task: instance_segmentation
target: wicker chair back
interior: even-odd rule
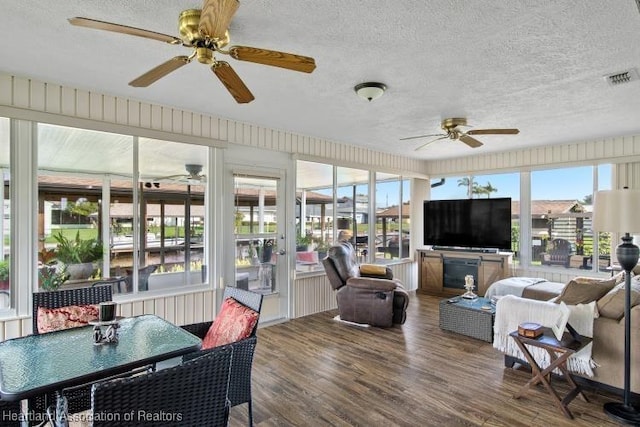
[[[224,346],[202,353],[196,358],[177,366],[137,376],[93,384],[92,401],[93,426],[153,425],[180,426],[226,426],[228,422],[228,414],[229,408],[227,399],[233,349],[229,346]],[[110,414],[101,417],[100,414]]]
[[[248,404],[248,412],[249,426],[253,426],[252,415],[252,404],[251,381],[252,364],[257,342],[257,338],[256,334],[257,328],[257,323],[250,337],[235,343],[230,344],[234,349],[229,392],[229,399],[231,403],[231,407],[246,403]],[[260,313],[264,295],[234,287],[226,287],[224,291],[223,298],[225,299],[230,297],[235,299],[242,304]],[[211,326],[212,321],[181,326],[186,330],[195,335],[203,339]],[[194,353],[183,357],[183,361],[195,357],[197,357],[198,353]],[[200,353],[206,352],[212,350],[206,350]]]
[[[102,285],[100,286],[42,292],[33,292],[33,313],[32,322],[33,334],[38,334],[37,321],[38,306],[51,309],[74,305],[98,304],[104,302],[112,300],[112,285]],[[84,387],[73,391],[67,395],[69,413],[75,413],[84,411],[90,408],[90,387]],[[40,413],[45,413],[48,406],[55,402],[55,395],[51,392],[50,394],[38,396],[29,400],[29,408],[35,412]]]

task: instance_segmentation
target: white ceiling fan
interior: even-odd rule
[[[202,172],[203,166],[199,164],[185,164],[186,174],[180,174],[154,178],[151,180],[155,182],[162,181],[175,181],[192,185],[199,185],[203,184],[207,182],[206,176]]]

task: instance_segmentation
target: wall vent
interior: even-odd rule
[[[629,83],[633,81],[638,80],[638,74],[635,69],[631,69],[626,71],[612,74],[603,77],[610,86],[618,86],[622,84]]]

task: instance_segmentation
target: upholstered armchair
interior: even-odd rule
[[[381,327],[390,327],[394,324],[403,324],[406,319],[406,310],[408,303],[408,294],[400,282],[394,278],[390,269],[384,265],[358,264],[353,246],[348,242],[342,242],[329,249],[327,257],[322,260],[327,276],[332,287],[336,292],[337,302],[340,320]]]

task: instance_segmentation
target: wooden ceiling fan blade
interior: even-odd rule
[[[449,137],[447,135],[443,135],[445,136],[431,140],[416,148],[415,151],[418,151],[439,140],[446,139]]]
[[[251,62],[288,69],[301,72],[311,73],[316,67],[315,60],[310,57],[252,47],[242,46],[234,46],[229,49],[230,56],[238,60]]]
[[[468,135],[479,135],[502,134],[518,134],[520,130],[516,129],[481,129],[477,130],[471,130],[465,133]]]
[[[129,85],[135,87],[147,87],[156,81],[190,62],[189,56],[177,56],[165,62],[152,69],[140,76],[130,82]]]
[[[212,66],[212,70],[238,103],[249,103],[255,99],[253,95],[230,65],[224,61],[218,61]]]
[[[472,137],[466,134],[464,134],[459,136],[459,140],[463,142],[472,148],[477,148],[483,145],[483,143]]]
[[[80,17],[68,18],[69,23],[76,26],[102,30],[125,34],[152,39],[176,45],[182,44],[182,40],[176,37],[143,29],[102,21]]]
[[[239,0],[205,0],[200,17],[199,27],[198,28],[200,33],[211,38],[220,40],[224,38],[232,18],[239,7]]]
[[[401,141],[406,140],[418,139],[428,137],[443,136],[447,136],[444,134],[429,134],[427,135],[421,135],[408,137],[400,138]]]

